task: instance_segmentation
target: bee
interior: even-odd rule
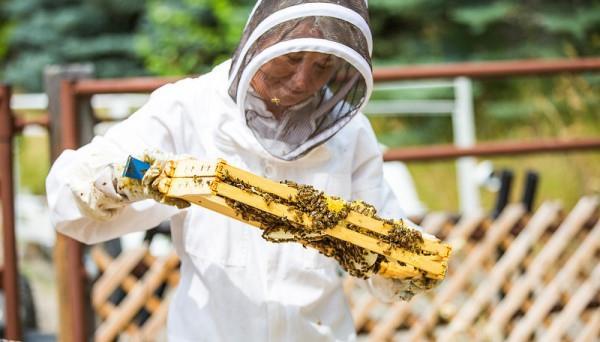
[[[382,235],[352,224],[345,224],[348,229],[377,238],[379,244],[386,243],[388,247],[383,254],[391,255],[391,250],[398,247],[412,251],[418,251],[423,240],[419,232],[405,227],[403,222],[379,218],[374,207],[366,203],[357,201],[346,203],[337,211],[329,210],[326,197],[323,192],[315,189],[311,186],[298,184],[290,181],[279,182],[297,190],[297,195],[283,198],[246,183],[238,179],[232,179],[226,171],[224,177],[226,182],[247,192],[261,196],[269,207],[273,202],[287,205],[287,212],[291,214],[289,220],[232,200],[228,199],[226,203],[233,208],[237,215],[246,220],[258,221],[263,231],[263,238],[275,242],[287,242],[291,239],[273,239],[269,234],[276,231],[282,231],[293,235],[293,240],[300,243],[304,246],[310,246],[316,249],[321,253],[338,261],[341,267],[353,276],[364,278],[378,271],[382,261],[387,258],[383,255],[378,255],[373,262],[368,261],[372,252],[348,242],[324,235],[318,234],[325,230],[335,226],[345,219],[351,210],[379,220],[390,227],[388,235]],[[303,225],[305,214],[310,216],[312,224],[308,226]]]

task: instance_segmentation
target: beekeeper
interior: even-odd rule
[[[170,218],[173,243],[181,261],[181,280],[171,303],[168,321],[168,336],[171,341],[209,341],[226,340],[287,341],[352,340],[355,336],[351,315],[342,288],[337,263],[313,250],[294,243],[274,244],[261,239],[261,231],[224,216],[196,206],[181,209],[145,198],[139,193],[121,189],[119,168],[130,154],[141,156],[145,151],[159,150],[174,155],[186,154],[210,162],[223,157],[228,163],[274,180],[289,180],[314,186],[326,192],[349,200],[361,199],[378,207],[380,217],[402,218],[398,204],[382,178],[382,158],[375,136],[367,119],[360,111],[369,98],[373,85],[371,63],[372,42],[366,0],[259,0],[248,21],[240,44],[232,58],[201,77],[185,79],[155,90],[145,105],[130,117],[80,149],[64,151],[54,164],[47,179],[47,192],[54,225],[58,231],[88,244],[99,243],[131,232],[147,230]],[[382,300],[391,301],[409,298],[417,290],[400,281],[374,276],[367,281],[371,291]]]

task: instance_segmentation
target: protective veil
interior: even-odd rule
[[[336,1],[332,0],[311,1],[295,0],[264,0],[257,3],[247,24],[240,44],[233,57],[228,83],[230,96],[234,99],[248,126],[258,141],[271,155],[284,160],[294,160],[304,155],[312,149],[330,138],[344,126],[366,104],[372,89],[371,55],[372,47],[371,33],[368,24],[367,2],[363,0]],[[277,117],[268,111],[264,103],[271,99],[262,99],[253,91],[251,83],[254,77],[261,77],[261,68],[267,63],[279,57],[297,52],[316,52],[330,55],[334,69],[324,84],[312,94],[299,103],[286,109],[281,116]]]

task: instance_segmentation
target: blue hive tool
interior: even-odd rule
[[[143,179],[145,172],[150,168],[150,164],[143,161],[135,158],[130,155],[128,158],[124,169],[123,176],[126,177],[139,180]]]

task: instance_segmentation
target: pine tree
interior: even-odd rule
[[[573,0],[557,2],[533,0],[496,0],[487,2],[470,0],[370,0],[369,4],[374,40],[374,66],[391,65],[409,67],[416,64],[514,59],[534,59],[597,56],[600,51],[600,2],[592,0]],[[496,139],[510,132],[527,127],[537,135],[555,136],[575,121],[598,122],[594,108],[599,98],[591,91],[598,82],[598,76],[592,75],[571,75],[518,78],[512,77],[491,81],[475,82],[475,108],[478,137],[482,139]],[[452,129],[446,119],[414,117],[386,118],[371,120],[378,134],[388,145],[401,146],[419,144],[447,143],[452,141]],[[453,94],[437,94],[433,91],[421,91],[415,98],[447,98]],[[412,94],[387,94],[398,98],[411,98]]]
[[[600,50],[599,36],[600,26],[600,2],[593,0],[575,0],[556,2],[533,0],[497,0],[488,2],[468,0],[370,0],[369,5],[375,42],[375,59],[381,64],[440,62],[478,60],[522,59],[531,58],[589,56],[597,55]]]
[[[10,34],[11,23],[9,20],[8,15],[4,9],[5,4],[7,0],[0,0],[0,65],[2,65],[1,62],[4,59],[7,52],[9,34]],[[3,74],[3,69],[0,69],[0,78]]]
[[[85,1],[71,0],[13,0],[4,2],[3,10],[10,17],[13,24],[11,28],[4,63],[4,79],[17,87],[27,91],[41,91],[42,73],[45,65],[85,62],[94,63],[97,77],[122,77],[132,75],[140,75],[145,73],[142,63],[134,49],[135,31],[144,7],[144,0],[89,0]]]
[[[143,57],[147,68],[154,73],[164,75],[174,75],[197,74],[208,71],[210,67],[229,58],[238,43],[248,15],[255,1],[251,0],[176,0],[158,1],[154,0],[147,3],[145,19],[141,30],[138,42],[138,50]]]

